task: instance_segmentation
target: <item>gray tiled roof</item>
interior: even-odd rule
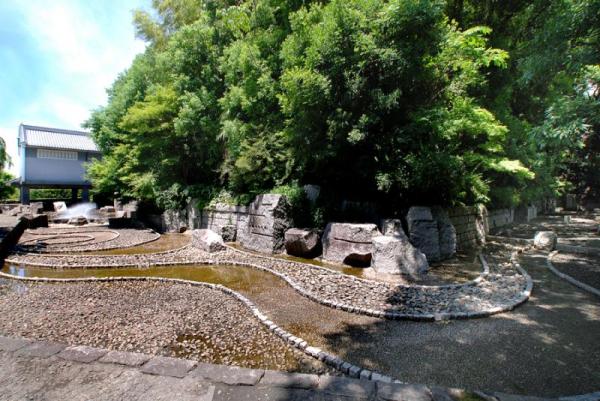
[[[74,150],[93,152],[99,152],[99,149],[92,139],[89,133],[80,131],[67,130],[26,125],[22,124],[20,128],[19,133],[20,141],[27,146],[57,149]]]

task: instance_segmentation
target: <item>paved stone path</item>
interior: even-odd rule
[[[99,400],[232,401],[249,400],[279,401],[358,400],[447,401],[455,399],[482,400],[479,396],[462,391],[435,387],[366,381],[344,377],[292,374],[256,369],[246,369],[220,365],[201,364],[183,359],[160,357],[81,346],[67,347],[63,344],[34,342],[25,339],[0,337],[0,400],[33,400],[56,401]]]

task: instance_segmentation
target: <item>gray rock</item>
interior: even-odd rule
[[[555,232],[551,231],[540,231],[535,233],[534,240],[534,248],[551,251],[555,249],[557,242],[557,236]]]
[[[87,363],[95,361],[105,355],[108,351],[104,349],[86,346],[74,346],[66,348],[57,355],[64,359],[83,363]]]
[[[193,247],[200,249],[206,252],[217,252],[225,249],[223,238],[218,234],[211,230],[207,229],[197,229],[192,231],[192,240],[191,242]]]
[[[441,260],[449,259],[456,254],[457,246],[457,237],[456,230],[451,221],[446,211],[439,207],[434,207],[432,211],[433,216],[437,223],[439,236],[439,242],[440,256]]]
[[[51,356],[57,354],[66,348],[66,345],[52,342],[41,341],[39,342],[35,342],[27,346],[16,351],[15,355],[22,355],[26,356],[42,358],[46,358]]]
[[[235,225],[226,225],[221,228],[221,235],[223,239],[223,241],[228,242],[233,242],[236,240],[237,228]]]
[[[310,230],[306,230],[295,228],[291,228],[285,232],[285,247],[287,254],[295,256],[308,258],[317,256],[319,245],[319,236],[317,232]]]
[[[389,401],[432,401],[433,399],[432,393],[429,388],[423,385],[392,383],[385,383],[377,382],[377,397],[382,400]]]
[[[231,385],[242,385],[251,386],[256,385],[263,376],[265,372],[264,370],[242,368],[233,366],[219,365],[215,365],[203,363],[199,363],[197,368],[190,374],[194,377],[198,377],[215,382],[219,382]]]
[[[318,388],[325,393],[330,394],[347,397],[350,397],[358,399],[368,399],[375,393],[375,383],[372,381],[362,380],[336,376],[322,375],[320,379]]]
[[[372,241],[373,237],[382,235],[375,224],[330,223],[327,226],[323,235],[323,258],[330,261],[352,265],[369,266],[371,261],[373,248]]]
[[[141,372],[155,375],[176,377],[181,378],[185,377],[187,373],[198,364],[194,361],[183,359],[157,356],[150,360],[140,368]]]
[[[277,387],[294,388],[310,389],[318,387],[319,379],[318,375],[297,373],[290,373],[268,370],[267,370],[259,383],[262,385]]]
[[[146,354],[140,353],[120,351],[110,351],[98,361],[100,362],[105,363],[111,363],[134,367],[139,366],[148,361],[152,357]]]
[[[239,226],[237,233],[238,239],[242,246],[252,250],[267,253],[281,253],[284,249],[284,235],[286,230],[291,227],[290,206],[285,196],[277,194],[264,194],[256,197],[254,201],[248,208],[248,213],[247,220]]]
[[[377,273],[396,274],[404,274],[412,276],[417,276],[426,272],[429,267],[426,256],[412,245],[404,233],[399,233],[395,236],[379,236],[373,238],[373,254],[371,266]]]
[[[312,203],[316,202],[316,201],[319,196],[321,188],[317,185],[307,184],[309,185],[304,185],[303,189],[305,193],[308,200]]]
[[[395,235],[400,232],[404,234],[404,230],[402,226],[402,221],[399,219],[382,219],[381,222],[382,231],[383,235],[391,236]]]
[[[407,220],[410,242],[426,255],[428,262],[435,262],[441,260],[438,224],[433,218],[430,207],[411,207],[407,215]]]
[[[22,338],[8,337],[0,336],[0,350],[10,352],[15,351],[24,347],[31,344],[31,340],[26,339]]]

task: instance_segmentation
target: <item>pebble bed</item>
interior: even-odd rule
[[[436,286],[398,285],[357,278],[318,266],[257,255],[229,248],[224,251],[210,254],[189,246],[175,250],[152,254],[101,256],[23,254],[12,256],[6,261],[10,264],[68,268],[89,267],[116,267],[189,264],[231,264],[251,267],[267,271],[280,277],[300,293],[321,304],[351,312],[392,319],[438,320],[442,319],[480,317],[510,310],[527,299],[531,288],[530,278],[509,262],[496,264],[477,279],[465,284]]]
[[[21,238],[16,249],[23,252],[50,253],[89,252],[113,249],[126,248],[140,245],[160,239],[160,235],[152,230],[126,229],[110,229],[107,227],[97,226],[74,229],[72,228],[39,228],[26,231]]]
[[[211,288],[153,281],[88,282],[68,283],[24,283],[0,279],[0,313],[12,319],[0,319],[0,332],[7,335],[73,344],[103,347],[115,350],[140,352],[166,356],[183,357],[209,363],[229,364],[251,368],[265,368],[294,372],[331,373],[334,369],[289,346],[260,323],[245,305],[229,295]]]

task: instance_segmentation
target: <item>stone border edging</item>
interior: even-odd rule
[[[509,311],[527,301],[531,292],[529,275],[522,269],[515,267],[526,278],[526,289],[520,292],[514,303],[508,305],[495,307],[484,311],[462,312],[416,313],[405,313],[388,310],[369,309],[321,298],[306,290],[289,277],[270,268],[257,264],[226,259],[214,260],[209,259],[204,261],[176,262],[158,262],[142,264],[138,263],[117,263],[105,265],[90,265],[91,268],[118,267],[163,266],[208,265],[226,264],[252,268],[272,274],[283,280],[301,295],[315,302],[328,307],[341,310],[346,312],[393,320],[429,321],[427,322],[455,319],[461,319],[482,318]],[[467,283],[436,286],[417,285],[413,286],[401,286],[405,288],[457,288],[478,285],[489,273],[489,266],[485,258],[480,253],[479,258],[483,268],[482,275]],[[258,255],[259,258],[280,262],[298,263],[313,269],[321,269],[341,276],[342,273],[328,268],[296,262],[292,262],[266,256]],[[57,266],[49,264],[25,262],[17,262],[7,258],[7,262],[16,264],[49,268],[57,268]],[[145,255],[158,255],[176,252],[192,246],[188,244],[181,248]],[[367,280],[345,275],[353,280],[361,282],[372,282]],[[238,253],[257,256],[246,252],[229,247]],[[111,258],[115,255],[100,255],[101,258]],[[86,266],[77,266],[77,268],[86,268]],[[70,268],[67,266],[60,266],[60,268]],[[58,257],[65,256],[59,254]]]
[[[16,261],[9,257],[5,259],[5,263],[12,263],[18,265],[58,269],[59,268],[63,269],[76,268],[102,268],[125,267],[139,267],[143,265],[137,263],[99,264],[80,265],[71,267],[67,266],[59,266],[47,263],[38,263],[26,261]],[[85,254],[45,253],[33,253],[37,256],[48,257],[59,257],[63,258],[67,257],[78,258],[87,258],[92,257],[100,259],[108,259],[124,255],[109,255],[103,254],[101,255]],[[181,247],[158,252],[137,254],[125,255],[126,256],[137,256],[164,255],[181,251],[192,246],[188,244]],[[203,264],[196,262],[180,262],[176,263],[156,262],[154,263],[144,264],[143,267],[152,266],[188,265],[193,264]],[[25,255],[32,252],[17,252],[16,255]],[[115,249],[123,249],[121,248],[112,248]],[[128,248],[128,246],[122,248]]]
[[[271,256],[254,253],[225,244],[225,247],[235,252],[250,256],[269,260],[277,262],[283,262],[299,264],[310,268],[323,270],[335,274],[342,274],[355,281],[371,283],[379,283],[379,281],[352,276],[327,267],[279,258]],[[477,254],[478,257],[482,265],[482,270],[476,278],[466,282],[455,284],[428,285],[420,284],[409,285],[403,284],[394,284],[399,287],[410,288],[434,288],[438,289],[451,288],[456,288],[476,285],[483,280],[484,276],[489,275],[489,266],[481,254]]]
[[[22,277],[0,272],[0,277],[21,281],[49,283],[92,282],[146,281],[151,281],[183,284],[200,287],[200,286],[218,290],[236,299],[250,309],[251,313],[270,331],[276,335],[289,345],[301,351],[309,356],[319,360],[332,367],[354,378],[391,383],[395,380],[386,375],[354,365],[334,355],[323,351],[319,348],[311,346],[304,339],[295,336],[280,327],[274,323],[264,314],[247,298],[241,294],[222,285],[196,281],[180,279],[155,277],[107,277],[99,278],[95,277],[89,278],[52,278]]]
[[[581,254],[585,255],[600,256],[600,248],[596,248],[583,246],[578,246],[565,244],[557,243],[556,248],[555,246],[556,251],[561,251],[561,252]]]
[[[566,281],[582,290],[586,291],[600,298],[600,289],[595,288],[576,279],[571,276],[561,272],[552,264],[552,259],[555,255],[559,253],[558,251],[552,251],[546,259],[546,264],[550,271],[560,278]]]

